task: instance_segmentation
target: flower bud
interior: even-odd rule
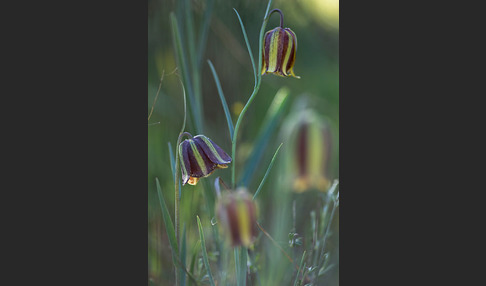
[[[288,28],[278,27],[265,33],[264,41],[262,63],[262,69],[261,74],[264,75],[268,73],[272,73],[281,76],[292,76],[296,78],[301,78],[293,73],[293,69],[297,47],[297,38],[294,32]]]
[[[220,197],[216,206],[216,212],[220,225],[224,232],[228,237],[233,247],[242,245],[249,248],[257,235],[256,220],[258,214],[258,210],[257,206],[250,195],[245,188],[240,188],[233,192],[226,192]]]
[[[179,148],[179,153],[182,175],[182,185],[188,183],[195,186],[200,178],[209,176],[215,169],[222,168],[227,168],[227,164],[232,161],[231,157],[210,139],[203,135],[197,135],[180,143]]]

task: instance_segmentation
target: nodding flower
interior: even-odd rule
[[[293,69],[297,48],[297,38],[294,32],[289,28],[283,28],[283,14],[279,9],[274,9],[270,14],[274,11],[280,13],[281,17],[280,26],[269,31],[265,34],[263,48],[262,67],[261,74],[264,75],[268,73],[272,73],[279,76],[292,76],[296,78],[301,78],[293,73]]]
[[[179,153],[182,176],[182,185],[188,183],[191,185],[196,185],[199,179],[211,175],[217,168],[227,168],[227,166],[232,160],[230,156],[210,139],[203,135],[197,135],[180,143],[179,148]]]
[[[233,247],[242,245],[247,247],[251,247],[258,233],[256,226],[256,219],[258,215],[258,209],[256,204],[246,189],[241,187],[235,191],[225,192],[218,200],[216,207],[216,213],[221,227],[223,231],[228,237],[230,242]]]
[[[300,193],[308,190],[315,189],[326,193],[330,186],[329,172],[331,152],[331,134],[329,126],[326,120],[311,109],[307,109],[296,114],[288,118],[285,125],[286,131],[286,137],[290,145],[289,151],[285,154],[287,163],[286,172],[288,175],[285,176],[289,187],[295,192]]]

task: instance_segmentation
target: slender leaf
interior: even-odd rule
[[[189,54],[189,58],[190,68],[192,75],[192,85],[195,99],[195,103],[198,117],[197,118],[201,127],[204,127],[204,119],[202,103],[202,99],[200,79],[200,71],[198,68],[196,50],[196,42],[194,34],[194,25],[192,9],[190,0],[184,0],[185,12],[186,27],[187,33],[187,45]],[[202,129],[197,133],[203,133]]]
[[[306,251],[304,251],[302,256],[299,268],[294,282],[294,286],[296,286],[298,281],[299,281],[299,275],[302,269],[303,263],[305,257]]]
[[[216,286],[215,285],[211,271],[207,254],[207,250],[206,249],[204,235],[202,226],[200,220],[199,216],[197,216],[197,222],[199,230],[201,245],[203,257],[203,261],[209,277],[210,283],[212,286]]]
[[[239,266],[239,281],[238,285],[246,286],[247,266],[247,254],[248,256],[247,248],[243,247],[241,247],[240,252],[240,259],[239,257],[240,262],[238,268]]]
[[[281,143],[275,152],[273,157],[262,180],[253,197],[253,201],[254,200],[260,191],[271,169],[273,165],[277,155],[280,149],[283,144],[284,143]]]
[[[201,243],[199,239],[194,245],[192,251],[192,257],[190,267],[190,273],[194,273],[194,269],[197,256]],[[188,284],[189,286],[189,283]]]
[[[251,60],[254,74],[255,82],[255,87],[257,84],[257,71],[254,60],[253,55],[251,50],[246,32],[240,16],[236,9],[233,8],[233,9],[236,13],[239,20],[247,47]]]
[[[235,270],[235,274],[236,278],[237,286],[241,286],[240,283],[240,276],[239,261],[239,254],[238,247],[234,247]]]
[[[199,34],[198,55],[198,65],[200,68],[202,64],[202,60],[206,45],[207,38],[209,27],[211,16],[213,9],[215,0],[208,0],[206,4],[204,16],[203,14],[203,20]]]
[[[178,63],[178,67],[181,71],[184,82],[188,90],[190,106],[192,111],[192,116],[191,117],[195,126],[197,133],[201,133],[202,129],[199,112],[195,103],[194,89],[189,74],[189,67],[187,62],[183,45],[182,40],[182,35],[180,32],[179,25],[175,15],[172,11],[170,15],[174,46],[174,50],[176,55],[176,59]]]
[[[273,0],[269,0],[269,2],[268,2],[264,18],[267,18],[269,11],[272,1]]]
[[[179,252],[176,238],[173,224],[169,213],[163,196],[162,193],[158,178],[156,178],[156,182],[157,190],[162,211],[163,219],[164,223],[166,227],[166,230],[171,248],[173,261],[174,265],[178,265],[178,261],[177,256]]]
[[[321,276],[328,272],[328,271],[334,267],[334,264],[332,264],[327,267],[326,268],[322,267],[320,271],[318,272],[318,276]]]
[[[249,186],[258,168],[261,160],[272,137],[272,136],[277,128],[283,113],[287,106],[289,101],[289,89],[285,87],[278,90],[268,110],[256,139],[253,150],[248,159],[243,170],[243,175],[238,185]]]
[[[234,128],[230,112],[224,96],[218,76],[211,61],[209,60],[207,61],[213,74],[214,79],[216,84],[219,96],[222,103],[226,118],[231,140],[232,140],[234,131]]]

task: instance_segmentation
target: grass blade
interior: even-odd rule
[[[221,100],[226,117],[227,122],[230,135],[230,139],[232,140],[234,131],[234,128],[230,112],[224,96],[218,76],[211,61],[209,60],[208,59],[208,63],[213,74],[214,79],[216,84],[219,96]]]
[[[201,245],[203,257],[203,261],[209,277],[210,283],[212,286],[216,286],[215,285],[211,271],[207,254],[207,250],[206,249],[204,235],[202,226],[200,220],[199,216],[197,216],[197,222],[199,230]]]
[[[253,151],[248,158],[242,176],[238,185],[249,186],[264,154],[265,154],[266,148],[274,132],[277,128],[283,113],[289,101],[289,89],[284,87],[278,90],[268,110],[254,145]]]
[[[239,262],[239,254],[238,247],[234,247],[234,251],[235,267],[235,274],[236,278],[237,286],[240,286],[240,278],[239,266],[238,260]]]
[[[240,16],[236,9],[233,8],[233,9],[236,13],[240,23],[244,37],[247,47],[251,60],[254,74],[255,82],[255,87],[257,84],[257,72],[253,56],[249,43],[247,35],[243,24]]]
[[[182,74],[183,80],[188,90],[190,106],[192,111],[192,120],[196,129],[197,133],[202,133],[202,128],[201,124],[199,111],[194,103],[195,103],[194,89],[189,74],[189,67],[186,58],[182,41],[182,36],[179,29],[179,25],[175,15],[172,11],[170,15],[174,46],[174,50],[176,55],[177,65],[180,70]]]
[[[298,272],[297,273],[295,280],[293,285],[296,286],[298,281],[299,281],[299,275],[302,269],[303,263],[305,257],[306,251],[304,251],[301,260]]]
[[[189,271],[191,272],[189,273],[194,273],[194,269],[198,252],[198,250],[200,246],[200,240],[198,240],[194,245],[192,251],[192,257]],[[187,284],[190,285],[190,283]]]
[[[188,48],[187,49],[189,53],[189,59],[191,74],[192,84],[194,95],[196,108],[198,112],[197,120],[200,121],[200,126],[204,127],[204,117],[202,103],[202,99],[200,79],[200,75],[197,62],[196,47],[196,42],[194,32],[194,25],[192,9],[190,0],[184,0],[185,20],[185,27],[187,32],[186,43]],[[202,133],[202,128],[199,132]]]
[[[199,48],[198,53],[198,65],[200,68],[202,64],[202,60],[205,49],[209,27],[211,17],[213,8],[214,6],[214,0],[208,0],[206,5],[200,32],[199,35],[200,35],[198,47]]]
[[[240,262],[238,268],[239,266],[239,278],[238,285],[245,286],[246,286],[247,266],[247,250],[245,247],[241,247],[240,252],[240,259],[239,257]]]
[[[284,143],[281,143],[274,154],[274,155],[271,161],[263,178],[260,184],[253,197],[253,201],[254,200],[260,191],[271,169],[273,165],[277,155],[280,149],[283,144]]]
[[[179,252],[176,238],[173,224],[169,213],[163,196],[162,193],[158,178],[156,178],[156,185],[163,216],[163,220],[166,227],[166,231],[168,236],[170,245],[171,247],[172,255],[174,266],[179,264],[177,258]]]

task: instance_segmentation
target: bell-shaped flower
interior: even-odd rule
[[[313,189],[325,192],[329,189],[330,185],[329,172],[331,160],[331,134],[329,126],[325,119],[311,109],[298,111],[298,113],[289,116],[284,124],[284,139],[290,145],[285,154],[285,174],[284,176],[285,184],[298,193]]]
[[[241,187],[234,191],[224,193],[218,200],[216,207],[216,212],[220,226],[233,247],[242,245],[247,247],[251,247],[258,233],[257,230],[256,221],[258,214],[258,208],[250,195],[245,188]]]
[[[301,78],[293,73],[293,69],[297,48],[297,38],[294,32],[289,28],[278,27],[269,31],[265,34],[263,47],[262,66],[261,74],[264,75],[268,73],[272,73],[281,76],[292,76],[296,78]]]
[[[196,185],[199,179],[210,175],[215,169],[222,168],[227,168],[227,166],[232,160],[230,156],[210,139],[203,135],[197,135],[180,143],[179,148],[179,155],[182,174],[182,185],[188,183],[191,185]]]

